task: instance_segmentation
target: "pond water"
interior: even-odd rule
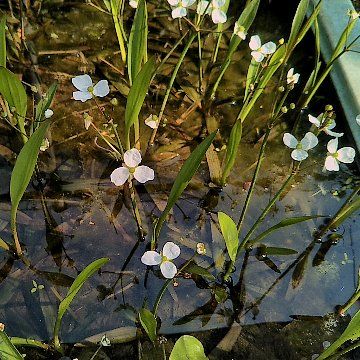
[[[146,301],[151,307],[165,280],[157,269],[148,270],[140,261],[151,234],[152,222],[164,209],[171,186],[183,163],[198,142],[203,130],[204,114],[197,108],[184,120],[181,115],[193,104],[186,95],[196,74],[197,48],[191,51],[183,67],[177,102],[173,98],[165,114],[169,124],[159,132],[157,146],[148,151],[145,163],[155,169],[155,180],[145,185],[136,185],[141,214],[147,234],[145,242],[139,241],[128,193],[120,191],[110,181],[110,173],[118,165],[99,149],[92,133],[84,128],[83,113],[89,113],[98,127],[107,132],[95,104],[72,101],[71,78],[81,73],[91,73],[98,78],[108,78],[112,84],[112,93],[101,104],[112,117],[121,121],[124,114],[127,86],[124,80],[124,66],[120,63],[111,17],[86,4],[64,2],[58,6],[44,6],[39,19],[29,17],[26,22],[27,40],[38,54],[18,69],[30,84],[39,81],[47,87],[56,79],[60,85],[53,104],[56,122],[51,129],[51,147],[39,157],[39,175],[32,181],[20,206],[18,218],[20,238],[26,246],[26,255],[33,265],[29,268],[4,252],[0,254],[0,317],[9,335],[50,341],[59,302],[78,273],[89,263],[100,257],[110,257],[110,262],[86,283],[64,318],[61,334],[62,341],[69,344],[79,343],[92,336],[114,333],[115,342],[126,342],[134,338],[136,313]],[[360,262],[360,226],[353,215],[337,230],[337,239],[324,237],[321,244],[312,235],[326,220],[338,210],[359,180],[355,166],[334,174],[322,171],[323,155],[313,155],[286,193],[268,215],[258,230],[259,234],[285,217],[308,215],[323,216],[275,232],[264,239],[263,243],[269,246],[290,248],[298,252],[291,255],[262,257],[254,250],[240,257],[228,288],[229,299],[219,304],[214,300],[225,288],[210,289],[209,284],[199,276],[180,277],[164,296],[158,314],[161,320],[160,334],[168,337],[170,345],[177,334],[194,333],[201,339],[210,359],[311,359],[311,355],[322,352],[324,341],[334,341],[350,320],[333,315],[336,306],[345,303],[355,290]],[[180,245],[182,252],[176,262],[179,267],[192,255],[198,242],[206,243],[207,255],[196,259],[197,264],[217,275],[225,261],[223,239],[218,227],[217,212],[222,211],[238,221],[255,166],[264,131],[262,124],[269,108],[270,91],[258,103],[256,112],[246,125],[236,165],[224,189],[217,189],[211,182],[205,161],[179,201],[161,234],[161,243],[172,241]],[[281,139],[287,127],[284,122],[274,129],[250,207],[244,221],[243,234],[249,229],[290,172],[290,156]],[[231,66],[222,83],[213,116],[221,127],[215,146],[221,150],[241,104],[239,90],[247,73],[240,60],[249,56],[245,43],[236,54],[237,61]],[[11,170],[19,143],[4,125],[1,130],[1,237],[11,243],[9,185]],[[149,52],[164,51],[163,37],[174,43],[177,29],[170,24],[164,10],[150,5],[150,23]],[[289,25],[281,21],[283,14],[276,8],[265,5],[254,28],[266,39],[278,39],[287,33]],[[124,359],[137,356],[137,341],[99,352],[99,358]],[[159,109],[166,82],[159,81],[152,87],[152,95],[141,112],[144,119],[153,111]],[[331,96],[332,91],[324,88],[313,104],[315,113],[331,101],[335,105],[339,127],[343,121],[340,107]],[[297,54],[295,66],[306,75],[313,59],[307,52],[312,41],[310,36]],[[149,344],[144,344],[144,358],[162,358]],[[90,359],[88,349],[74,348],[70,356]],[[141,128],[145,140],[149,138],[151,129]],[[29,359],[50,357],[30,352]],[[172,72],[163,68],[164,77]],[[36,285],[45,287],[31,292]]]

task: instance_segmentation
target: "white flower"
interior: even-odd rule
[[[73,92],[73,98],[80,101],[84,102],[90,99],[94,96],[98,97],[102,97],[107,96],[110,91],[109,86],[107,80],[100,80],[94,87],[91,77],[86,74],[84,75],[79,75],[72,79],[73,84],[79,91]]]
[[[215,24],[224,23],[227,21],[227,17],[226,13],[220,8],[224,7],[226,0],[212,0],[210,4],[209,5],[209,1],[203,0],[202,0],[198,2],[197,12],[199,15],[203,15],[206,11],[206,14],[211,15],[212,20]]]
[[[328,122],[325,124],[323,124],[323,114],[321,113],[317,118],[309,114],[308,117],[310,122],[330,136],[335,137],[340,137],[344,135],[344,133],[338,133],[331,130],[334,129],[336,125],[336,123],[334,119],[326,120]]]
[[[127,150],[124,155],[124,166],[116,169],[112,172],[110,178],[113,183],[117,186],[121,186],[129,179],[134,178],[141,183],[145,183],[146,182],[154,179],[154,170],[153,170],[147,166],[139,165],[141,162],[141,155],[140,151],[135,148]]]
[[[360,115],[359,113],[356,117],[356,121],[359,126],[360,126]]]
[[[49,148],[50,144],[48,139],[46,138],[45,138],[42,143],[39,149],[41,149],[39,150],[43,152],[45,151]]]
[[[295,73],[294,75],[294,68],[292,68],[288,71],[287,76],[287,84],[297,84],[299,80],[300,75],[299,73]]]
[[[236,21],[234,28],[234,34],[236,35],[243,40],[245,40],[247,34],[246,34],[244,26],[241,25],[237,22]]]
[[[298,141],[293,135],[289,133],[285,133],[283,136],[283,141],[285,145],[292,149],[294,149],[291,154],[292,158],[297,161],[301,161],[305,160],[308,156],[308,155],[307,151],[313,148],[318,144],[318,140],[316,136],[312,133],[311,132],[307,132],[304,137],[301,141]]]
[[[153,129],[156,129],[158,127],[159,119],[157,115],[150,115],[149,117],[144,120],[146,121],[144,121],[146,125]]]
[[[111,344],[110,340],[106,335],[106,334],[104,335],[103,336],[100,341],[100,344],[105,347],[111,346]]]
[[[45,118],[47,119],[53,116],[53,110],[49,109],[47,109],[44,113]]]
[[[276,44],[273,42],[268,42],[263,45],[261,45],[261,41],[259,35],[255,35],[251,37],[249,44],[250,49],[254,51],[251,52],[252,57],[254,58],[256,62],[261,62],[265,57],[267,55],[274,53],[276,50]]]
[[[184,17],[187,15],[187,8],[194,4],[195,0],[168,0],[168,3],[173,7],[174,7],[172,11],[172,18],[174,19]]]
[[[135,10],[138,6],[138,0],[130,0],[129,3],[130,7],[134,8]]]
[[[180,248],[174,242],[168,242],[164,244],[163,250],[160,254],[155,251],[146,251],[141,258],[141,262],[146,265],[151,266],[156,265],[160,265],[161,272],[165,278],[170,279],[174,278],[177,272],[177,268],[172,261],[180,255]]]
[[[327,145],[328,155],[326,158],[325,163],[325,168],[329,171],[339,171],[339,162],[346,163],[351,163],[354,161],[355,155],[355,151],[353,148],[349,147],[344,147],[338,150],[338,138],[337,138],[330,140]]]

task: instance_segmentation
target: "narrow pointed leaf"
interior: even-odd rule
[[[6,16],[3,16],[0,21],[0,66],[5,67],[6,67],[6,35],[5,37],[6,29]]]
[[[39,122],[43,120],[45,111],[51,106],[51,103],[55,95],[58,86],[57,83],[53,83],[49,88],[44,98],[42,98],[39,102],[36,107],[36,113],[35,117],[37,122]]]
[[[169,360],[204,360],[208,359],[205,354],[203,346],[199,340],[192,336],[188,335],[183,335],[177,340],[171,353]]]
[[[208,280],[213,281],[215,280],[215,276],[210,273],[207,269],[203,267],[198,265],[194,262],[190,262],[186,267],[184,270],[184,272],[192,274],[198,275]]]
[[[232,261],[235,261],[239,244],[239,235],[237,229],[237,227],[233,220],[226,214],[222,212],[219,212],[218,215],[219,222],[222,234],[224,238],[227,249],[229,256]]]
[[[260,63],[258,62],[253,58],[252,59],[249,66],[247,74],[246,85],[245,92],[244,101],[246,100],[249,93],[250,87],[251,84],[255,84],[256,77],[259,69],[260,67]]]
[[[259,253],[262,255],[293,255],[298,253],[297,251],[289,248],[275,247],[261,246],[259,249]]]
[[[23,360],[23,356],[20,353],[12,343],[9,338],[4,331],[0,331],[0,356],[1,360]]]
[[[157,323],[156,319],[151,311],[145,308],[142,308],[139,313],[139,319],[141,324],[143,328],[146,332],[152,342],[154,343],[156,339],[157,335],[156,334],[157,327]]]
[[[307,10],[309,6],[309,0],[301,0],[297,8],[292,24],[291,31],[288,43],[289,48],[292,48],[296,42],[303,23],[306,15]]]

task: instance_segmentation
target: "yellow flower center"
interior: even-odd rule
[[[129,167],[128,169],[130,173],[130,174],[134,174],[136,169],[135,167]]]
[[[88,89],[88,92],[93,93],[94,89],[93,86],[89,86],[91,87],[88,87],[87,91]]]

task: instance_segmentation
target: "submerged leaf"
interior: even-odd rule
[[[157,321],[155,317],[151,311],[145,308],[142,308],[139,313],[139,319],[141,324],[143,328],[146,332],[152,342],[154,343],[156,339],[157,333]]]
[[[212,281],[216,280],[215,279],[214,275],[213,275],[205,268],[198,265],[194,262],[192,260],[183,270],[183,272],[186,272],[192,274],[198,275],[204,278],[205,279]]]
[[[204,360],[208,359],[205,354],[203,346],[199,340],[192,336],[186,335],[182,335],[176,342],[172,351],[170,355],[170,360]]]

